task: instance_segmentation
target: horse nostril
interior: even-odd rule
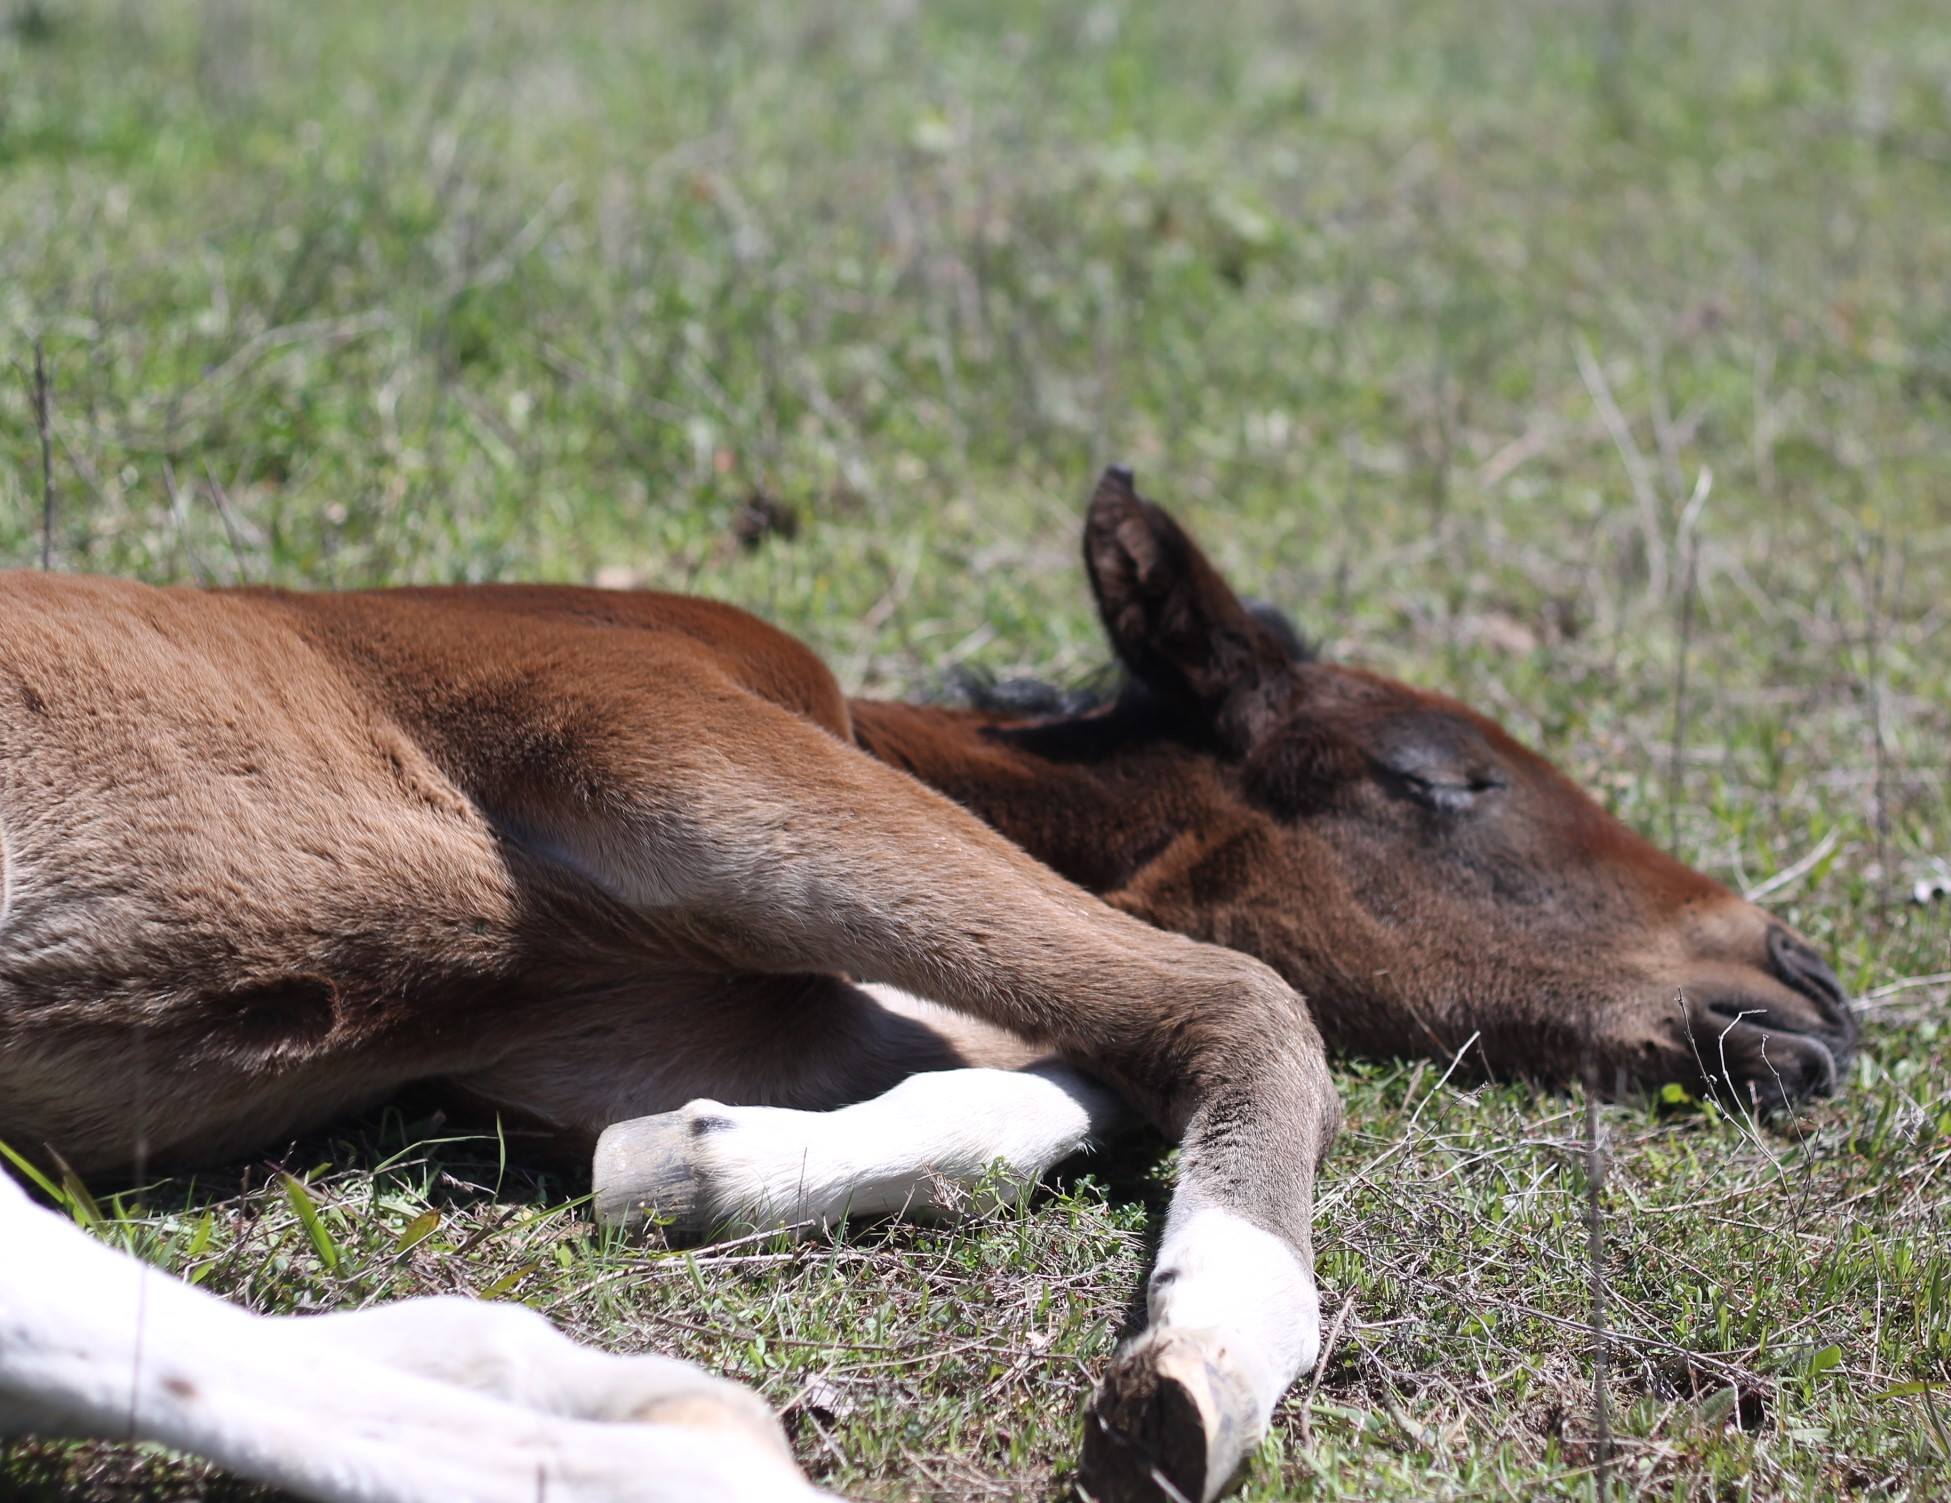
[[[1840,981],[1821,955],[1805,942],[1784,928],[1772,927],[1768,932],[1768,950],[1772,968],[1780,980],[1817,1002],[1840,1020],[1849,1018],[1846,993]]]

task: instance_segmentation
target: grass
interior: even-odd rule
[[[1103,657],[1074,555],[1081,498],[1103,460],[1128,458],[1242,582],[1291,608],[1329,648],[1483,704],[1693,863],[1769,901],[1828,950],[1865,1007],[1866,1043],[1843,1095],[1778,1128],[1681,1101],[1606,1106],[1602,1223],[1614,1496],[1939,1498],[1951,1489],[1951,904],[1908,901],[1951,857],[1951,37],[1929,0],[1688,6],[1666,1],[1177,5],[447,5],[7,0],[0,8],[0,468],[0,561],[39,564],[43,492],[32,374],[37,339],[49,374],[55,565],[170,579],[346,585],[414,579],[631,579],[737,599],[809,638],[853,688],[927,690],[954,664],[1080,675]],[[1162,1166],[1140,1151],[969,1227],[861,1229],[835,1243],[673,1255],[611,1243],[519,1150],[408,1109],[194,1180],[96,1189],[98,1233],[254,1308],[289,1312],[448,1289],[531,1303],[592,1341],[692,1355],[784,1404],[808,1468],[861,1497],[1054,1497],[1066,1487],[1086,1397],[1142,1270]],[[1350,1128],[1328,1172],[1318,1230],[1327,1312],[1344,1314],[1317,1384],[1288,1398],[1244,1485],[1248,1499],[1592,1496],[1596,1489],[1583,1104],[1513,1086],[1461,1089],[1435,1064],[1345,1061]],[[0,1490],[25,1498],[230,1498],[257,1494],[154,1453],[33,1443],[0,1452]],[[768,536],[755,497],[798,522]]]

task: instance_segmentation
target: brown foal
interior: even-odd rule
[[[1028,1177],[1135,1113],[1182,1145],[1180,1175],[1150,1293],[1150,1323],[1114,1361],[1086,1439],[1086,1482],[1100,1499],[1214,1495],[1319,1345],[1309,1228],[1314,1177],[1341,1116],[1324,1050],[1468,1056],[1471,1068],[1615,1088],[1700,1080],[1768,1107],[1835,1086],[1855,1025],[1835,976],[1800,936],[1627,830],[1548,763],[1463,704],[1312,655],[1277,619],[1244,606],[1178,526],[1112,469],[1089,504],[1085,563],[1127,685],[1107,702],[1037,715],[850,700],[809,648],[735,608],[687,597],[547,587],[469,587],[334,594],[181,591],[101,579],[18,573],[0,583],[0,1138],[96,1172],[238,1152],[434,1080],[595,1147],[598,1213],[698,1232],[948,1204],[998,1158]]]

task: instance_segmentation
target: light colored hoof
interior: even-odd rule
[[[660,1226],[673,1244],[702,1242],[713,1230],[704,1201],[704,1187],[696,1172],[698,1140],[730,1125],[726,1119],[688,1107],[680,1110],[613,1124],[602,1133],[595,1148],[592,1166],[593,1212],[600,1225],[639,1231]]]
[[[1224,1338],[1213,1331],[1168,1328],[1144,1333],[1120,1350],[1098,1393],[1087,1422],[1079,1482],[1084,1492],[1098,1503],[1208,1503],[1225,1488],[1250,1450],[1258,1443],[1265,1426],[1249,1382],[1229,1360]]]
[[[777,1460],[799,1478],[798,1467],[777,1414],[758,1394],[728,1383],[720,1386],[661,1397],[641,1407],[631,1418],[640,1423],[681,1426],[720,1433],[729,1442]]]

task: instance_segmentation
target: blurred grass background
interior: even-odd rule
[[[1951,24],[1926,0],[1685,5],[1669,0],[1166,4],[275,4],[233,0],[0,0],[0,562],[37,566],[45,539],[35,343],[48,377],[54,565],[167,580],[338,585],[515,577],[645,583],[735,599],[810,639],[853,689],[929,693],[953,665],[1078,677],[1105,657],[1075,556],[1079,511],[1098,465],[1126,459],[1243,586],[1285,605],[1330,650],[1472,699],[1568,766],[1632,821],[1737,888],[1764,886],[1866,999],[1867,1046],[1846,1095],[1783,1131],[1693,1110],[1608,1107],[1616,1490],[1679,1498],[1938,1497],[1951,1487],[1951,1190],[1951,902],[1909,902],[1951,856]],[[650,1259],[592,1236],[556,1187],[397,1113],[334,1142],[107,1202],[100,1230],[261,1308],[295,1309],[449,1287],[532,1301],[597,1340],[688,1352],[788,1403],[806,1462],[836,1487],[881,1497],[1060,1496],[1085,1396],[1143,1260],[1147,1164],[965,1232],[879,1231],[820,1248]],[[1584,1315],[1582,1122],[1575,1102],[1512,1088],[1462,1091],[1419,1066],[1349,1062],[1350,1132],[1330,1174],[1320,1234],[1328,1313],[1353,1298],[1317,1390],[1290,1398],[1247,1484],[1253,1497],[1591,1496],[1597,1484]],[[110,1449],[23,1446],[0,1464],[0,1482],[30,1496],[173,1498],[224,1494],[204,1470]],[[329,1260],[273,1169],[312,1173]]]

